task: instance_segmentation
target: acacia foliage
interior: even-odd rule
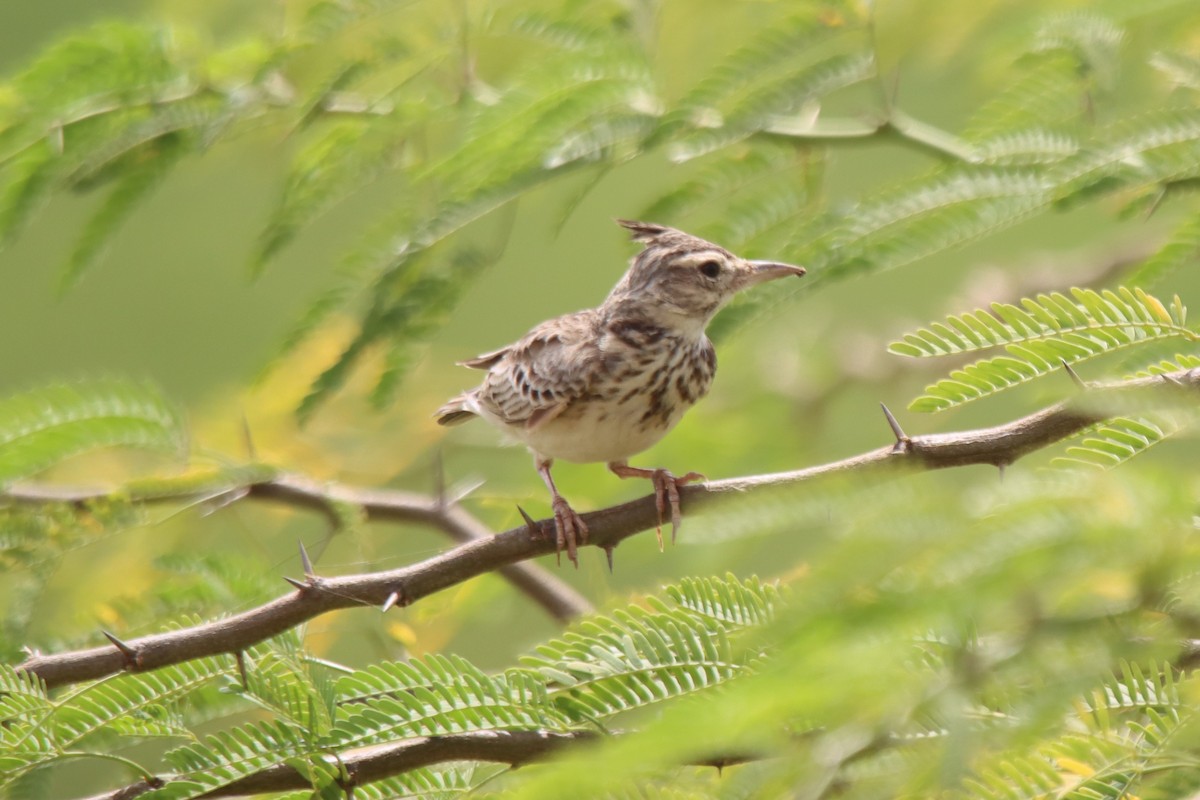
[[[392,204],[364,223],[351,250],[283,344],[285,352],[342,316],[355,321],[351,339],[313,384],[299,412],[309,416],[373,355],[383,355],[373,394],[379,403],[393,400],[419,350],[501,248],[481,247],[472,227],[556,186],[585,193],[625,163],[673,165],[643,216],[678,225],[744,252],[807,264],[807,294],[844,280],[907,267],[1032,221],[1087,207],[1110,216],[1170,214],[1172,233],[1123,275],[1123,287],[1060,288],[951,314],[896,341],[894,354],[951,359],[1005,351],[955,368],[913,402],[914,411],[948,410],[1095,358],[1111,378],[1200,367],[1195,328],[1168,289],[1200,255],[1200,209],[1192,192],[1200,169],[1200,58],[1189,35],[1200,21],[1193,2],[1160,3],[1151,11],[1022,9],[1012,32],[963,15],[961,50],[979,54],[969,117],[951,132],[907,114],[877,62],[882,30],[860,3],[777,4],[746,37],[682,68],[666,59],[650,4],[469,3],[457,18],[440,3],[286,2],[284,24],[223,38],[180,24],[105,22],[54,43],[0,87],[0,236],[11,242],[57,192],[100,196],[60,274],[66,291],[97,263],[112,235],[180,164],[258,135],[287,136],[290,164],[248,265],[253,274],[282,261],[309,223],[382,174],[401,185]],[[736,576],[682,579],[581,622],[502,670],[486,670],[452,654],[350,667],[312,655],[299,635],[282,636],[240,657],[213,658],[51,691],[10,665],[0,675],[0,780],[13,796],[55,796],[54,780],[81,759],[116,767],[88,774],[114,787],[153,775],[167,782],[148,796],[192,798],[285,762],[310,785],[288,797],[333,797],[349,780],[336,758],[354,749],[473,731],[589,732],[603,736],[600,746],[555,765],[514,770],[473,760],[423,767],[355,788],[355,796],[729,796],[1178,797],[1197,791],[1194,654],[1196,609],[1195,468],[1125,467],[1132,457],[1194,428],[1188,405],[1175,409],[1128,409],[1055,451],[1047,473],[959,484],[954,476],[910,476],[884,483],[856,479],[713,515],[709,537],[805,542],[780,556],[771,582]],[[75,453],[116,446],[179,454],[188,440],[181,416],[159,392],[138,383],[108,380],[43,388],[0,403],[0,486],[28,479]],[[209,484],[155,478],[88,504],[5,504],[1,557],[18,599],[45,592],[66,553],[145,522],[149,497],[230,502],[258,465],[230,466]],[[277,593],[234,559],[164,559],[157,568],[189,580],[164,585],[147,606],[160,628],[195,623],[184,610],[218,614]],[[895,142],[934,157],[920,170],[840,196],[830,190],[826,170],[855,140]],[[77,642],[37,635],[20,601],[6,611],[3,646],[13,665],[23,644],[66,649]],[[717,320],[718,336],[782,296],[750,297]],[[725,757],[753,762],[720,773],[686,764]],[[162,743],[150,756],[128,754],[129,743]],[[334,508],[343,526],[357,525],[359,509]]]

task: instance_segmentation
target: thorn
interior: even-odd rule
[[[996,464],[997,468],[998,468],[1000,481],[1003,482],[1006,472],[1007,466],[1007,462],[1000,462]]]
[[[519,505],[516,505],[517,509],[525,522],[528,530],[531,535],[537,537],[541,537],[541,529],[537,522]]]
[[[200,512],[201,516],[208,516],[216,513],[224,508],[233,504],[248,496],[250,492],[247,487],[236,487],[227,491],[219,493],[205,500]]]
[[[1145,214],[1144,221],[1148,221],[1156,212],[1161,206],[1167,195],[1167,187],[1162,184],[1158,189],[1152,202]]]
[[[601,546],[604,549],[610,574],[614,572],[613,552],[616,546],[612,544],[606,544]]]
[[[896,439],[896,443],[893,448],[893,453],[899,453],[906,452],[910,441],[909,437],[905,434],[897,420],[886,404],[880,403],[881,407],[887,421]]]
[[[241,684],[243,691],[248,690],[248,678],[244,651],[238,650],[235,655],[239,675]]]
[[[459,503],[480,487],[484,485],[485,481],[481,480],[475,480],[468,482],[459,484],[453,487],[447,488],[446,505],[452,505]]]
[[[381,607],[381,613],[386,613],[393,607],[399,604],[401,599],[400,591],[393,591],[387,597]]]
[[[243,443],[246,450],[248,459],[252,461],[258,461],[258,455],[248,418],[243,408],[241,416],[241,422]]]
[[[298,541],[301,562],[304,575],[310,579],[315,577],[313,565],[305,547],[302,541]]]
[[[1171,383],[1173,385],[1182,387],[1185,385],[1183,380],[1182,380],[1176,375],[1172,373],[1163,373],[1161,376],[1165,382]]]
[[[142,657],[137,649],[124,642],[109,631],[102,630],[101,632],[120,653],[124,656],[127,668],[136,669],[142,667]]]
[[[434,494],[435,504],[438,509],[445,509],[447,505],[445,476],[442,449],[438,448],[434,454],[432,465],[434,485]]]
[[[306,591],[311,588],[311,583],[306,582],[295,579],[288,576],[283,576],[283,579],[298,590],[302,592]]]
[[[1065,359],[1060,358],[1060,361],[1064,369],[1080,391],[1086,391],[1088,387],[1085,383]]]

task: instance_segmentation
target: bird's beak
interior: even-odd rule
[[[752,286],[772,280],[789,276],[795,276],[800,277],[806,274],[805,268],[782,263],[766,261],[747,261],[750,268],[744,275],[741,288]]]

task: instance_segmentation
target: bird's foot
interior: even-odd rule
[[[577,550],[578,546],[587,542],[588,529],[586,524],[561,495],[555,494],[552,499],[556,533],[556,556],[560,564],[562,551],[565,547],[570,561],[578,568],[578,559]]]
[[[674,544],[681,521],[680,495],[679,488],[691,482],[706,480],[705,476],[696,472],[690,472],[685,475],[677,477],[665,469],[648,469],[632,467],[622,464],[609,464],[610,470],[621,478],[641,477],[651,480],[655,493],[655,501],[658,518],[656,533],[660,550],[663,549],[662,527],[666,510],[670,509],[672,529],[672,543]]]

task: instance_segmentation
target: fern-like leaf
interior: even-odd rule
[[[1045,130],[1049,127],[1071,129],[1078,122],[1082,112],[1080,101],[1086,85],[1080,73],[1078,61],[1073,55],[1058,50],[1022,54],[1004,74],[1003,88],[975,113],[963,135],[986,149],[987,143],[1020,131]]]
[[[874,77],[876,66],[862,25],[831,25],[813,9],[763,29],[723,61],[681,99],[679,110],[672,115],[671,128],[684,127],[688,131],[672,143],[670,154],[673,160],[682,161],[712,152],[773,126],[777,120],[813,106],[825,95]]]
[[[769,141],[756,141],[747,144],[722,150],[697,162],[698,172],[693,177],[662,195],[640,213],[640,218],[669,220],[697,217],[711,218],[716,223],[726,219],[725,207],[731,198],[758,193],[762,187],[782,178],[791,184],[795,182],[794,170],[801,162],[794,148]],[[730,246],[741,244],[741,239],[729,239]]]
[[[185,662],[138,675],[122,675],[115,679],[86,686],[74,692],[65,702],[60,701],[52,719],[56,740],[65,748],[70,748],[87,736],[100,730],[114,720],[163,707],[213,682],[219,677],[229,672],[230,666],[226,659],[206,658]]]
[[[537,648],[538,655],[525,660],[555,686],[553,694],[557,707],[570,718],[579,721],[601,720],[631,710],[675,698],[725,682],[747,668],[735,660],[723,625],[679,610],[653,613],[635,607],[606,618],[597,618],[584,623],[579,630]]]
[[[1050,165],[1059,163],[1079,152],[1081,145],[1074,136],[1041,127],[1001,133],[981,141],[975,147],[981,164],[1011,167],[1034,165]]]
[[[1149,63],[1165,75],[1178,86],[1200,92],[1200,59],[1184,53],[1174,52],[1159,52],[1151,57]]]
[[[165,786],[142,795],[149,800],[184,800],[197,797],[278,763],[305,756],[312,750],[305,730],[282,722],[262,722],[249,724],[208,736],[204,742],[192,744],[167,752],[166,758],[180,775]]]
[[[0,718],[5,722],[0,728],[0,787],[9,786],[22,779],[37,767],[54,759],[58,753],[58,747],[51,731],[43,723],[53,712],[53,706],[44,685],[35,675],[17,670],[9,665],[0,665]]]
[[[684,578],[677,584],[666,587],[665,593],[676,606],[704,618],[713,620],[731,630],[744,627],[754,627],[767,624],[773,619],[775,608],[781,600],[780,591],[775,585],[762,583],[756,576],[741,581],[731,573],[722,578]],[[651,602],[658,609],[665,612],[670,608],[661,600],[652,596]]]
[[[404,151],[404,140],[429,114],[427,97],[421,105],[403,99],[403,95],[379,99],[380,113],[356,115],[346,119],[325,119],[320,116],[329,95],[356,79],[366,66],[357,60],[340,68],[333,78],[321,86],[309,101],[298,125],[305,135],[291,162],[281,198],[261,235],[250,260],[252,274],[256,275],[291,242],[304,226],[337,202],[394,166]],[[417,72],[428,67],[427,61],[412,66]],[[442,56],[440,52],[425,55],[428,61]],[[384,58],[383,65],[390,65],[390,60]]]
[[[315,739],[327,733],[332,728],[334,693],[333,682],[324,670],[311,670],[311,665],[278,649],[273,649],[252,659],[253,668],[246,670],[244,696],[274,714],[277,719],[281,719],[307,732]]]
[[[1051,465],[1068,468],[1087,467],[1106,469],[1120,465],[1179,432],[1185,426],[1171,418],[1160,415],[1152,418],[1145,416],[1134,418],[1123,417],[1110,420],[1075,437],[1075,443],[1068,446],[1064,456],[1054,457]]]
[[[1118,188],[1145,188],[1200,177],[1200,111],[1173,109],[1146,114],[1115,124],[1100,137],[1100,143],[1086,149],[1078,156],[1065,162],[1054,179],[1057,184],[1056,199],[1060,204],[1073,203],[1099,193],[1105,193]]]
[[[460,765],[456,768],[426,769],[411,770],[401,775],[365,785],[355,787],[354,800],[454,800],[473,794],[478,787],[497,774],[497,769],[470,765]],[[305,794],[304,799],[310,798],[310,794]]]
[[[1047,15],[1042,21],[1036,32],[1032,46],[1033,52],[1066,52],[1074,58],[1080,71],[1103,88],[1110,82],[1117,68],[1119,47],[1124,37],[1124,30],[1109,17],[1088,11],[1070,11]]]
[[[1174,231],[1158,251],[1143,262],[1129,277],[1129,283],[1140,286],[1151,286],[1183,268],[1200,264],[1200,213],[1193,213]]]
[[[380,664],[342,679],[338,684],[342,715],[327,740],[331,747],[358,746],[408,737],[502,728],[562,727],[563,721],[546,701],[544,687],[526,672],[515,671],[503,676],[489,676],[461,658],[431,657],[406,664],[391,662]]]
[[[1145,377],[1165,374],[1185,370],[1200,368],[1200,355],[1180,353],[1170,359],[1166,359],[1137,372],[1135,377]]]
[[[149,196],[159,185],[186,152],[177,140],[167,138],[160,142],[153,155],[139,164],[123,171],[111,191],[102,204],[85,225],[63,270],[59,281],[60,290],[70,288],[101,255],[104,247],[123,221],[135,210],[138,204]]]
[[[874,196],[839,214],[837,224],[826,235],[813,239],[800,254],[800,262],[823,268],[823,280],[899,267],[936,253],[1007,228],[1044,208],[1049,200],[1049,185],[1041,174],[1030,170],[978,168],[951,170]]]
[[[1186,326],[1186,311],[1177,297],[1169,307],[1139,288],[1099,291],[1072,288],[1070,298],[1060,292],[1023,299],[1020,306],[996,303],[990,311],[979,309],[912,332],[888,347],[892,353],[914,357],[927,357],[1003,348],[1008,355],[977,361],[951,373],[950,377],[926,388],[926,393],[909,406],[914,411],[940,411],[1027,382],[1058,368],[1063,361],[1073,363],[1146,342],[1176,337],[1195,342],[1200,337]]]
[[[139,675],[125,675],[80,687],[53,702],[39,702],[37,686],[9,672],[1,678],[7,694],[3,706],[22,706],[0,729],[0,764],[8,765],[0,771],[0,785],[5,785],[33,769],[52,762],[78,747],[85,738],[106,730],[136,735],[175,735],[180,731],[169,722],[168,707],[193,692],[212,683],[229,669],[220,659],[208,658],[187,662]]]
[[[119,446],[181,453],[187,441],[179,413],[158,390],[148,385],[114,380],[103,380],[87,383],[54,385],[0,400],[0,485],[36,473],[70,456],[99,448]]]
[[[1152,662],[1144,669],[1138,664],[1122,660],[1120,664],[1120,677],[1112,679],[1094,691],[1089,699],[1080,706],[1080,713],[1090,716],[1090,724],[1101,731],[1111,730],[1115,723],[1113,713],[1120,712],[1176,709],[1183,710],[1188,709],[1191,704],[1182,697],[1172,667],[1167,664],[1160,665]]]

